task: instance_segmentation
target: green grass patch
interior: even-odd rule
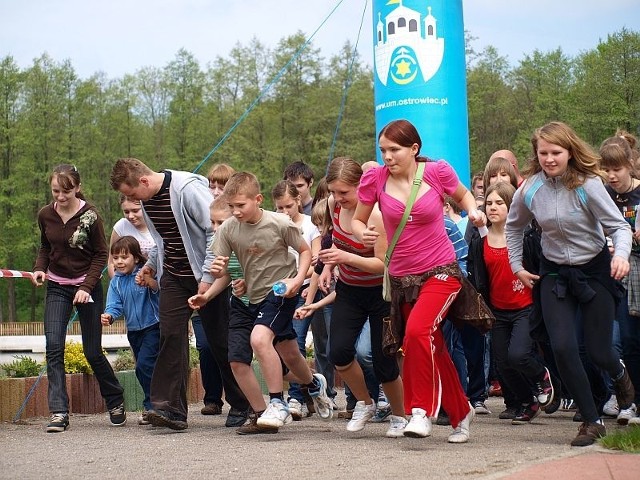
[[[630,426],[624,429],[617,431],[606,436],[600,440],[601,445],[606,448],[614,450],[618,450],[630,453],[640,453],[640,426]]]

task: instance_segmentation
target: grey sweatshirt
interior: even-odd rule
[[[632,239],[631,229],[606,191],[601,179],[594,177],[588,177],[580,190],[568,190],[564,185],[561,177],[549,178],[543,172],[539,172],[525,181],[515,193],[509,212],[505,229],[511,269],[515,273],[524,269],[522,262],[523,248],[523,232],[534,217],[542,229],[541,243],[543,255],[549,260],[560,265],[583,265],[596,256],[603,248],[606,242],[605,234],[612,238],[616,256],[628,259],[631,251]],[[531,202],[524,201],[528,194]]]

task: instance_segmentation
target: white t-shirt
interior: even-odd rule
[[[148,230],[143,232],[134,227],[127,219],[123,218],[118,220],[113,227],[113,231],[120,237],[127,236],[131,236],[137,239],[140,244],[142,254],[147,257],[156,244]]]
[[[301,229],[302,236],[310,248],[313,240],[321,236],[318,227],[312,222],[310,215],[303,214],[303,220],[302,224]],[[290,247],[289,248],[289,252],[295,257],[296,261],[296,266],[300,265],[299,264],[299,255],[297,251]],[[304,279],[303,285],[308,285],[310,282],[310,278]]]

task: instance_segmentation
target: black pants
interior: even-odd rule
[[[165,270],[160,281],[160,347],[151,383],[151,401],[154,408],[169,411],[186,419],[188,407],[187,402],[187,381],[189,373],[188,325],[192,312],[187,303],[188,298],[197,293],[198,284],[194,277],[176,277]],[[216,333],[211,339],[207,334],[211,349],[220,367],[225,391],[225,397],[232,407],[247,409],[248,405],[233,376],[227,358],[228,316],[222,317],[217,315],[220,303],[229,299],[224,292],[199,310],[206,332],[209,327]],[[245,403],[233,404],[240,399]]]
[[[575,296],[568,290],[565,298],[559,299],[553,291],[556,283],[556,277],[549,275],[543,277],[540,286],[542,313],[561,378],[571,393],[585,422],[596,422],[599,418],[598,410],[592,395],[590,382],[580,357],[578,337],[575,320],[580,310],[586,353],[594,364],[615,378],[621,373],[622,367],[619,361],[619,355],[612,346],[613,324],[615,313],[615,304],[613,296],[601,283],[594,279],[588,279],[588,284],[596,293],[592,300],[583,304],[579,303]]]

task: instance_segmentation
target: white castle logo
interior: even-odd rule
[[[418,73],[418,66],[425,83],[434,76],[440,67],[444,54],[444,38],[437,38],[436,19],[431,13],[430,6],[422,26],[420,20],[420,12],[406,7],[402,5],[402,0],[390,0],[399,5],[386,16],[383,23],[380,12],[378,12],[378,22],[376,28],[376,40],[374,49],[376,74],[381,83],[386,86],[390,75],[392,80],[399,85],[405,85],[413,82]]]

